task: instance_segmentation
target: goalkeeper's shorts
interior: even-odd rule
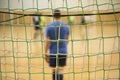
[[[66,66],[66,62],[67,58],[66,60],[67,56],[68,55],[62,55],[58,54],[60,55],[50,55],[49,58],[49,66],[52,67],[56,67],[57,66],[62,67]]]

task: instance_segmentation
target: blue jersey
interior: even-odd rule
[[[58,51],[58,53],[62,53],[66,54],[67,52],[67,42],[65,41],[67,37],[69,34],[69,29],[67,25],[62,22],[58,22],[60,21],[56,22],[53,22],[47,26],[46,33],[46,37],[48,37],[52,40],[54,40],[50,42],[50,53],[52,54],[56,54]],[[58,38],[59,36],[60,40],[58,42]]]

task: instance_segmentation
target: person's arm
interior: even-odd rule
[[[69,38],[69,35],[67,35],[66,39],[67,41],[67,45],[69,41],[68,42]]]
[[[46,38],[45,47],[45,56],[48,56],[47,52],[48,54],[48,50],[50,46],[50,38],[48,37]]]
[[[66,40],[69,40],[69,29],[68,27],[68,31],[67,35]],[[70,41],[67,41],[67,45],[68,43]]]

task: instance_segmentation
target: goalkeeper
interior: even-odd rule
[[[54,15],[53,13],[54,19],[55,21],[52,22],[47,26],[46,31],[46,37],[45,52],[45,57],[48,57],[49,55],[49,62],[48,60],[49,66],[53,69],[53,73],[52,76],[53,80],[63,80],[63,69],[66,64],[67,52],[67,41],[65,40],[68,40],[69,34],[69,30],[68,25],[67,25],[64,23],[60,21],[60,19],[61,15],[60,10],[54,10]],[[48,52],[49,49],[50,54],[47,54]]]

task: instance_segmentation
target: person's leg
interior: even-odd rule
[[[39,27],[36,26],[35,28],[34,39],[37,39],[38,35],[39,37],[40,32]]]
[[[55,80],[55,70],[53,69],[52,75],[52,79]]]
[[[49,58],[49,65],[52,69],[52,80],[57,80],[56,77],[56,68],[55,70],[56,64],[56,56],[54,55],[50,55]]]
[[[49,67],[50,65],[53,69],[52,76],[53,80],[63,80],[63,69],[66,64],[66,56],[64,55],[65,56],[61,55],[63,56],[59,55],[57,59],[56,56],[52,56],[54,55],[50,56],[50,62]],[[57,62],[57,63],[56,64],[56,62]]]
[[[85,20],[85,16],[82,16],[81,24],[85,24],[86,23]]]
[[[55,71],[57,71],[57,80],[63,80],[63,68],[59,68]]]
[[[57,74],[57,80],[63,80],[63,71],[64,67],[66,64],[66,55],[59,55],[58,57],[56,70]]]
[[[61,68],[57,68],[53,69],[52,75],[52,79],[55,80],[63,80],[63,69]]]
[[[40,30],[41,40],[43,39],[43,32],[42,28],[38,29]]]
[[[57,80],[63,80],[63,74],[57,74]]]

